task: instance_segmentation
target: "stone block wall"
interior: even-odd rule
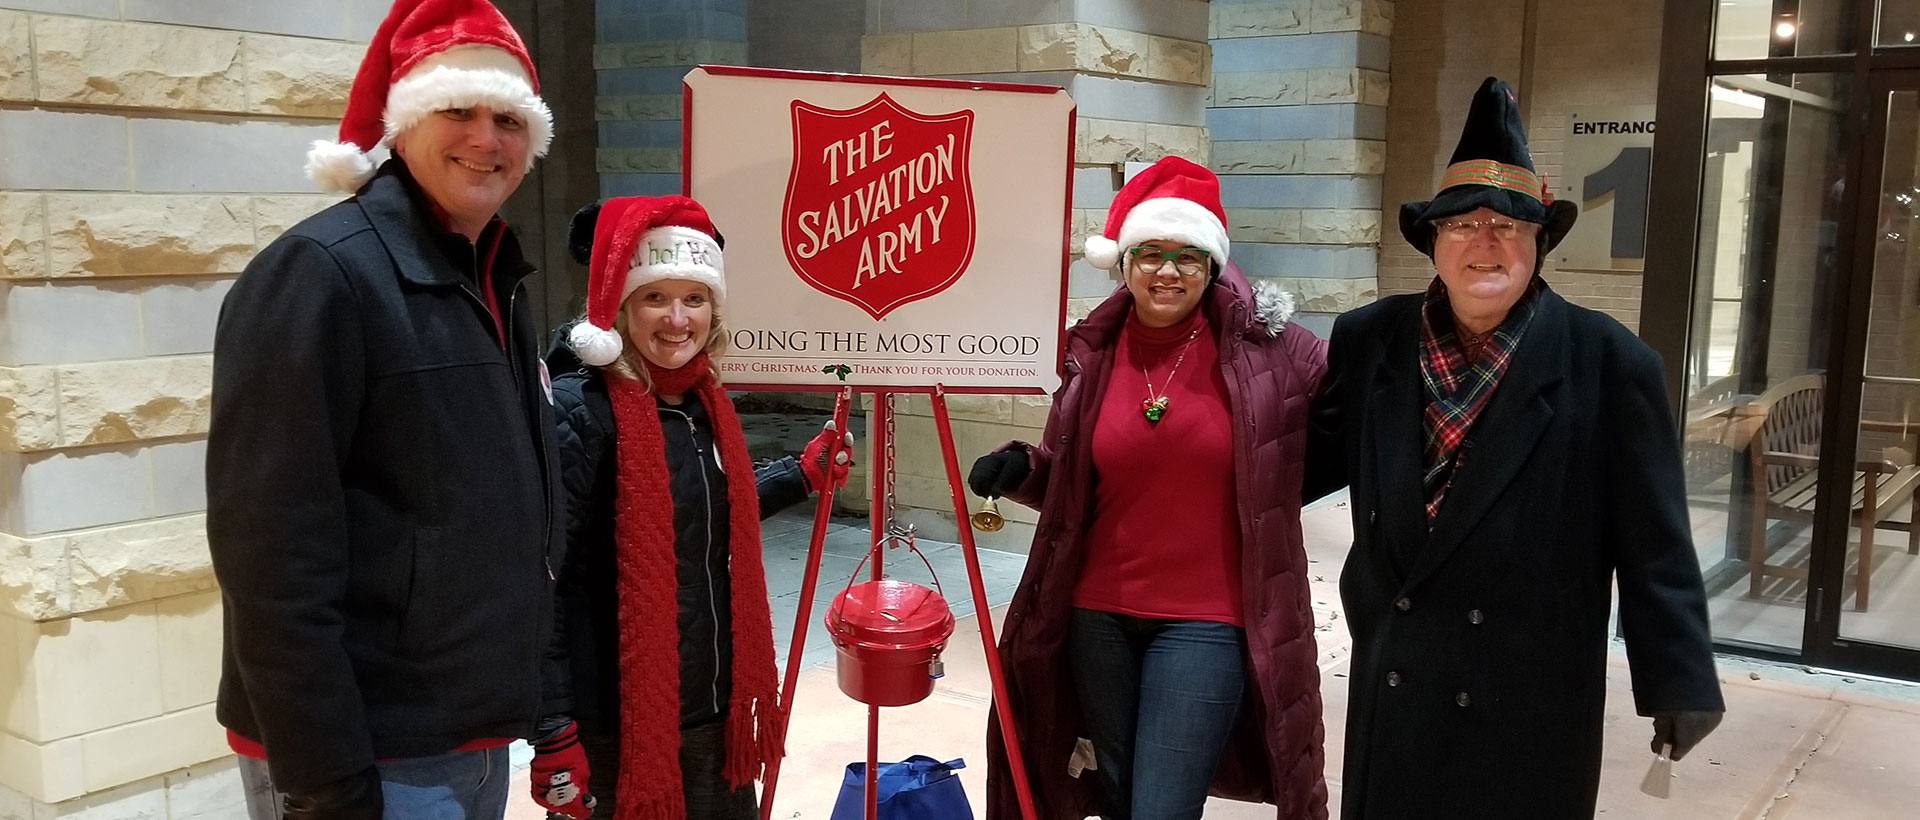
[[[1212,169],[1220,175],[1234,257],[1247,275],[1271,279],[1298,299],[1297,321],[1323,336],[1329,333],[1334,315],[1374,300],[1381,240],[1380,181],[1386,167],[1390,42],[1396,7],[1390,0],[1218,0],[1211,4],[1210,33],[1214,57],[1212,95],[1207,117],[1212,139]]]
[[[747,0],[691,0],[654,4],[597,0],[593,62],[598,84],[594,110],[600,133],[595,164],[601,176],[601,197],[677,193],[681,191],[681,93],[683,76],[697,64],[746,64],[748,59]]]
[[[308,141],[331,136],[364,44],[387,9],[383,0],[201,0],[0,0],[0,817],[243,817],[237,776],[212,708],[219,671],[220,607],[204,535],[203,448],[210,403],[211,341],[218,308],[233,278],[259,249],[290,225],[335,199],[315,194],[301,172]]]
[[[1101,231],[1125,164],[1178,155],[1206,165],[1211,154],[1205,109],[1214,58],[1207,40],[1208,4],[1202,0],[1045,0],[1029,1],[869,0],[861,63],[863,73],[1041,83],[1065,87],[1077,103],[1071,248],[1075,253],[1069,272],[1069,322],[1083,315],[1118,285],[1113,273],[1089,266],[1077,255],[1086,236]],[[954,540],[957,529],[929,401],[924,395],[898,398],[896,487],[900,518],[933,539]],[[1038,440],[1050,402],[1045,396],[949,396],[958,459],[963,477],[973,459],[1009,439]],[[1032,540],[1034,513],[1010,502],[1000,507],[1009,524],[998,533],[975,533],[980,546],[1025,552]]]
[[[751,0],[748,4],[748,56],[752,65],[829,72],[857,73],[861,72],[861,43],[868,7],[866,0],[809,0],[802,2],[787,0]]]
[[[1624,0],[1618,3],[1562,3],[1533,0],[1398,0],[1396,15],[1401,24],[1393,39],[1394,84],[1388,122],[1387,170],[1380,214],[1384,237],[1379,269],[1382,294],[1423,290],[1433,276],[1431,263],[1397,236],[1397,211],[1401,202],[1430,198],[1457,142],[1470,97],[1484,76],[1498,76],[1513,84],[1520,97],[1536,165],[1556,192],[1564,189],[1561,166],[1568,112],[1583,107],[1654,103],[1657,95],[1662,4],[1659,0]],[[1558,292],[1577,303],[1605,312],[1637,329],[1642,274],[1552,269],[1543,271]],[[1649,218],[1694,220],[1695,214],[1655,214]]]

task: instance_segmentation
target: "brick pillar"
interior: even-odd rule
[[[602,196],[679,193],[681,186],[681,82],[686,73],[699,63],[742,64],[747,63],[747,0],[693,0],[657,5],[661,10],[648,10],[648,5],[614,0],[598,0],[593,65],[599,75],[594,117],[600,122],[597,160]]]
[[[1299,322],[1325,337],[1335,315],[1375,299],[1382,232],[1398,230],[1392,223],[1382,225],[1381,177],[1385,173],[1389,45],[1395,5],[1388,0],[1215,0],[1212,7],[1213,92],[1206,119],[1212,135],[1212,167],[1220,176],[1235,260],[1250,277],[1269,277],[1299,300]]]
[[[204,535],[203,469],[214,319],[232,278],[261,247],[286,227],[337,198],[314,195],[301,170],[308,141],[331,136],[354,68],[385,8],[357,0],[123,4],[114,0],[12,0],[0,12],[0,234],[0,817],[209,817],[241,814],[238,775],[213,714],[221,639],[221,610]]]
[[[971,78],[1050,84],[1065,87],[1078,104],[1071,246],[1077,255],[1085,236],[1101,230],[1124,163],[1177,155],[1205,164],[1209,153],[1205,116],[1209,72],[1208,5],[1200,0],[954,3],[949,0],[868,0],[867,36],[862,40],[862,71],[871,74]],[[902,516],[931,537],[952,540],[956,529],[927,399],[915,397],[899,402],[897,482]],[[963,476],[974,458],[1010,438],[1037,440],[1049,405],[1045,396],[969,396],[949,398]],[[1117,282],[1109,272],[1093,268],[1076,257],[1070,272],[1069,317],[1080,317],[1111,292]],[[1031,541],[1034,512],[1008,502],[1001,507],[1010,524],[997,534],[976,533],[982,545],[1025,552]]]

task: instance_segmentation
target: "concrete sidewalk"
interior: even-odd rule
[[[1616,641],[1608,683],[1605,753],[1598,816],[1656,820],[1815,820],[1906,820],[1920,814],[1920,687],[1721,656],[1719,664],[1729,710],[1723,726],[1684,761],[1676,764],[1671,798],[1659,801],[1637,789],[1649,763],[1650,721],[1634,715],[1624,653]],[[829,647],[817,623],[811,628],[779,787],[774,816],[786,820],[824,820],[830,815],[846,763],[865,759],[866,708],[838,691]],[[971,766],[960,775],[977,808],[984,786],[984,733],[990,689],[976,621],[970,616],[962,620],[944,657],[948,673],[928,700],[912,706],[881,710],[880,759],[894,761],[911,754],[965,759]],[[1321,502],[1303,514],[1321,658],[1332,813],[1337,818],[1350,640],[1338,611],[1337,576],[1351,540],[1345,502]],[[983,552],[996,627],[1021,556]],[[1205,816],[1230,820],[1274,817],[1271,807],[1211,799]],[[803,558],[807,528],[788,528],[768,537],[768,562],[788,562],[796,529]],[[526,797],[525,774],[518,775],[509,818],[536,820],[541,815]],[[864,530],[841,521],[832,553],[863,546]],[[945,561],[957,561],[958,555],[924,541],[947,580]],[[965,598],[960,574],[945,582],[956,598]],[[775,620],[783,645],[792,620]],[[796,574],[790,590],[770,590],[776,598],[798,591]],[[845,583],[845,575],[831,582],[824,571],[820,587]],[[1497,752],[1490,749],[1486,765],[1499,767]],[[824,598],[815,605],[816,620],[824,610]]]

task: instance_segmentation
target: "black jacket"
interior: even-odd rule
[[[474,283],[475,245],[440,226],[401,162],[393,159],[356,195],[295,225],[253,259],[225,299],[216,333],[212,412],[207,458],[208,536],[224,599],[225,642],[217,718],[237,734],[264,744],[277,788],[296,793],[362,771],[377,759],[435,755],[476,739],[528,736],[541,703],[541,664],[552,613],[549,549],[562,543],[550,412],[534,326],[520,284],[531,270],[511,232],[496,223],[482,242],[503,231],[491,277],[510,344],[506,346]]]
[[[1637,711],[1721,709],[1702,583],[1689,525],[1677,430],[1666,401],[1658,356],[1616,321],[1546,291],[1506,373],[1462,446],[1462,459],[1430,532],[1421,489],[1424,397],[1419,363],[1422,293],[1390,297],[1340,316],[1330,337],[1328,382],[1314,409],[1315,445],[1308,457],[1309,485],[1323,489],[1350,481],[1354,542],[1339,583],[1354,643],[1341,815],[1348,820],[1407,818],[1579,818],[1593,816],[1599,777],[1612,593],[1615,583]],[[1651,725],[1643,722],[1621,728],[1650,737]]]
[[[565,670],[566,685],[546,704],[547,713],[568,713],[583,723],[613,729],[619,712],[614,503],[616,440],[610,400],[602,372],[581,366],[563,346],[557,346],[547,361],[555,373],[554,394],[567,528],[567,560],[559,569],[557,634],[551,658]],[[707,411],[690,392],[682,405],[658,404],[674,509],[682,727],[696,726],[721,716],[731,692],[731,593],[729,567],[730,505]],[[762,519],[803,500],[809,495],[797,463],[790,456],[755,468]]]

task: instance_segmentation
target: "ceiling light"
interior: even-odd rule
[[[1788,39],[1793,37],[1796,29],[1793,23],[1784,21],[1777,24],[1775,30],[1776,37],[1780,39]]]
[[[1903,38],[1904,41],[1909,43],[1914,41],[1916,36],[1914,32],[1909,31],[1904,33]]]
[[[1758,95],[1717,84],[1710,85],[1710,97],[1714,100],[1757,111],[1765,111],[1765,99]]]

